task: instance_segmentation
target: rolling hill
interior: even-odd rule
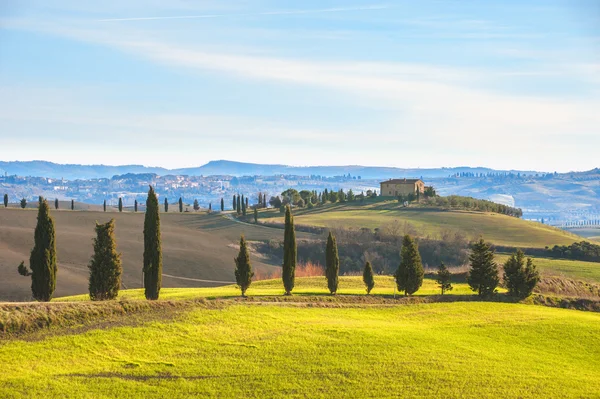
[[[363,205],[356,203],[332,204],[314,208],[295,210],[295,223],[299,225],[308,225],[326,227],[366,228],[373,229],[381,228],[392,223],[399,223],[401,227],[405,222],[413,226],[422,235],[438,235],[445,230],[459,230],[473,240],[482,236],[496,245],[520,247],[542,248],[555,245],[567,245],[581,239],[581,237],[553,227],[508,216],[492,213],[469,211],[449,210],[417,206],[403,207],[395,201],[381,201],[373,202],[369,201]],[[284,216],[274,209],[262,213],[263,221],[267,223],[272,222],[282,223]]]
[[[237,223],[218,214],[169,212],[161,215],[164,269],[163,287],[187,287],[210,286],[233,282],[234,257],[238,254],[234,246],[239,242],[240,234],[244,234],[248,240],[281,239],[282,233],[279,229]],[[57,246],[59,270],[56,297],[87,292],[88,274],[87,265],[91,256],[95,222],[103,222],[115,217],[118,250],[122,252],[123,270],[123,286],[129,288],[140,287],[143,246],[143,224],[144,214],[128,212],[111,212],[51,210],[57,233]],[[0,300],[30,300],[30,280],[17,274],[16,268],[21,261],[28,262],[30,252],[33,245],[33,235],[37,214],[35,209],[0,208]],[[277,266],[260,257],[253,257],[253,263],[258,273],[269,275]]]
[[[481,167],[424,168],[409,168],[387,167],[352,165],[330,166],[297,166],[240,162],[225,160],[215,160],[201,166],[188,168],[170,169],[159,167],[150,167],[139,165],[96,165],[60,164],[44,161],[14,161],[10,162],[0,161],[0,173],[9,175],[32,176],[73,179],[109,178],[115,175],[120,175],[128,173],[154,173],[162,175],[172,174],[187,175],[223,175],[242,176],[287,174],[305,176],[309,175],[336,176],[350,174],[367,178],[381,179],[401,176],[434,178],[441,177],[463,172],[477,173],[498,172],[505,172]],[[536,173],[529,171],[513,171],[517,173]]]
[[[7,398],[31,397],[60,398],[111,397],[149,398],[228,397],[277,397],[296,398],[361,397],[419,397],[442,398],[474,397],[565,398],[595,397],[600,390],[600,314],[519,304],[486,302],[452,302],[403,305],[390,298],[385,304],[361,303],[362,294],[349,303],[328,295],[309,298],[310,302],[290,299],[279,303],[282,287],[271,288],[271,282],[265,281],[252,286],[248,294],[271,291],[274,298],[224,299],[198,299],[198,295],[210,298],[223,292],[223,288],[205,288],[202,295],[195,290],[178,289],[179,294],[192,299],[148,301],[129,299],[123,303],[132,308],[138,303],[152,305],[146,312],[93,318],[75,327],[58,327],[5,339],[0,344],[0,358],[5,369],[0,376],[0,389]],[[79,302],[21,305],[22,310],[58,313],[83,311],[100,312],[103,307],[119,307],[117,300],[104,303]],[[323,285],[299,279],[299,285],[312,292],[323,290]]]

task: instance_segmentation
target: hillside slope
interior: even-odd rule
[[[265,240],[281,238],[282,232],[277,229],[236,223],[217,214],[195,213],[170,213],[161,215],[163,247],[164,274],[178,277],[163,277],[163,287],[190,287],[213,286],[218,283],[196,280],[233,281],[234,258],[237,254],[235,247],[239,241],[240,234],[244,234],[248,240]],[[52,210],[51,214],[55,219],[59,268],[56,297],[87,292],[88,274],[87,265],[91,256],[95,222],[104,222],[113,217],[116,221],[116,234],[118,249],[122,253],[123,267],[123,285],[128,288],[140,287],[143,247],[143,213],[112,212],[108,214],[101,212]],[[36,222],[37,211],[33,209],[0,209],[0,296],[0,300],[30,300],[30,280],[17,274],[16,267],[23,259],[27,265],[33,242],[33,234]],[[253,265],[258,272],[269,274],[276,266],[268,263],[262,258],[253,257]]]
[[[294,211],[296,224],[326,227],[367,228],[374,229],[385,227],[393,223],[399,223],[401,228],[407,223],[414,227],[419,235],[438,235],[446,230],[457,230],[463,232],[468,238],[477,238],[481,236],[497,245],[521,247],[532,247],[542,248],[559,244],[564,246],[582,239],[579,236],[545,225],[503,215],[493,213],[447,210],[414,206],[404,208],[395,201],[380,202],[362,204],[354,203],[328,205],[311,209],[298,209]],[[283,219],[282,215],[277,211],[265,211],[261,215],[266,223],[271,222],[281,223]]]
[[[297,303],[257,304],[237,302],[206,301],[136,317],[128,315],[98,322],[84,328],[55,328],[48,332],[5,341],[0,346],[0,358],[5,370],[0,376],[0,389],[4,397],[84,398],[89,397],[170,398],[206,397],[299,398],[359,397],[498,398],[592,398],[600,392],[600,314],[517,304],[464,302],[390,306],[323,304],[311,307]],[[64,306],[60,302],[36,306]]]

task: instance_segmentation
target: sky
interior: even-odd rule
[[[492,1],[389,1],[151,0],[102,0],[0,0],[0,160],[46,160],[61,163],[102,164],[139,164],[172,168],[198,166],[217,159],[297,165],[362,165],[408,167],[480,166],[496,168],[564,172],[600,168],[600,2],[596,0]]]

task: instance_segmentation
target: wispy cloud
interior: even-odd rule
[[[233,17],[262,16],[293,15],[313,14],[334,13],[358,11],[368,11],[389,9],[391,6],[383,5],[372,5],[370,6],[342,7],[315,9],[293,10],[268,11],[264,12],[246,13],[212,14],[194,15],[172,16],[138,17],[120,18],[101,19],[97,22],[118,22],[137,21],[160,20],[194,19],[222,18]]]

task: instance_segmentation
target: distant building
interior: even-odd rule
[[[397,197],[401,195],[405,196],[411,194],[416,194],[417,192],[424,193],[425,185],[423,181],[419,179],[408,179],[391,179],[380,183],[380,195],[385,197],[386,196]]]

